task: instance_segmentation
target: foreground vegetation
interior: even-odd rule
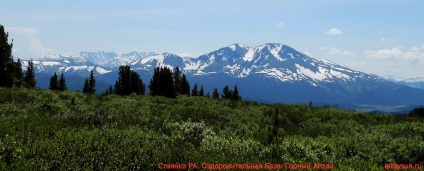
[[[375,115],[331,108],[311,108],[300,105],[260,105],[248,102],[181,96],[174,99],[146,96],[120,96],[114,95],[104,96],[88,95],[76,92],[63,92],[47,90],[0,88],[0,170],[158,170],[158,163],[181,164],[196,163],[200,169],[203,162],[213,164],[260,164],[271,163],[280,164],[284,168],[286,162],[299,164],[312,163],[333,163],[336,170],[381,170],[389,163],[424,163],[424,123],[422,118],[403,115]]]

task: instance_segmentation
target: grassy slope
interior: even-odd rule
[[[180,163],[197,162],[199,168],[202,162],[213,163],[253,163],[264,164],[265,162],[278,163],[284,166],[285,162],[296,163],[334,163],[335,169],[340,170],[363,169],[382,170],[386,163],[424,163],[424,123],[422,119],[406,116],[376,115],[329,108],[325,109],[294,105],[274,105],[270,106],[251,103],[209,99],[200,97],[179,97],[175,100],[161,97],[135,96],[122,97],[113,95],[104,97],[90,96],[75,92],[55,92],[48,90],[10,89],[0,88],[0,170],[70,170],[88,169],[98,170],[111,169],[128,170],[150,170],[157,169],[159,163]]]

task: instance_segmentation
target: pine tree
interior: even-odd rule
[[[167,67],[156,67],[153,75],[149,85],[150,95],[153,96],[163,96],[171,98],[175,98],[176,97],[176,93],[174,84],[174,80],[172,71]]]
[[[126,65],[124,65],[119,67],[119,75],[118,79],[115,84],[115,93],[118,95],[129,95],[130,93],[130,83],[131,71],[130,66]]]
[[[135,71],[131,71],[130,79],[131,77],[130,86],[130,93],[135,93],[139,95],[144,95],[145,93],[145,85],[142,81],[139,75]]]
[[[88,90],[88,94],[95,94],[96,90],[95,88],[96,84],[96,81],[94,77],[94,70],[91,70],[90,75],[88,82],[89,89]]]
[[[235,101],[241,100],[241,96],[239,96],[237,85],[235,85],[234,90],[232,93],[232,98],[231,99]]]
[[[144,95],[145,93],[145,85],[139,75],[139,74],[134,71],[131,71],[131,70],[130,66],[126,65],[124,66],[120,66],[119,71],[119,77],[115,84],[115,93],[118,95],[130,95],[131,93],[135,93],[139,95]],[[112,86],[110,86],[109,89],[109,94],[114,94],[112,93],[113,91]]]
[[[18,57],[17,63],[16,61],[15,66],[15,80],[14,84],[18,87],[21,87],[22,86],[23,76],[22,67],[22,63]]]
[[[184,95],[190,96],[190,85],[187,79],[186,78],[185,74],[183,74],[181,81],[181,94]]]
[[[199,95],[199,91],[197,89],[198,85],[197,87],[197,83],[195,83],[193,87],[192,91],[191,95],[192,93],[192,96],[198,96]]]
[[[27,72],[26,70],[23,82],[24,86],[28,88],[35,88],[36,84],[35,74],[34,72],[33,63],[31,59],[28,63]]]
[[[160,86],[159,88],[160,82],[160,69],[161,68],[157,67],[154,69],[154,73],[151,80],[150,81],[149,85],[150,95],[153,96],[159,95],[162,94],[158,91],[160,91]]]
[[[108,91],[109,96],[111,94],[113,94],[113,90],[112,85],[110,85]]]
[[[210,98],[211,98],[210,92],[208,91],[205,96],[205,97]]]
[[[224,99],[229,99],[230,97],[230,91],[228,85],[227,85],[223,88],[222,93],[224,94],[221,94],[221,97]]]
[[[219,99],[219,93],[217,88],[215,88],[213,92],[212,98],[215,99]]]
[[[170,98],[175,98],[176,96],[174,84],[174,80],[172,75],[172,71],[167,67],[163,67],[162,69],[161,67],[160,80],[160,89],[162,92],[162,94],[160,95]]]
[[[58,82],[58,90],[61,91],[66,91],[67,89],[66,81],[63,73],[62,73],[60,78]]]
[[[50,79],[49,89],[52,90],[57,90],[58,88],[58,82],[56,72],[54,74]]]
[[[175,92],[178,94],[176,95],[181,94],[181,72],[178,66],[174,69],[173,75],[175,90]]]
[[[12,52],[13,42],[9,44],[8,41],[8,33],[5,32],[3,25],[0,25],[0,87],[12,87],[13,83],[13,62]]]
[[[201,87],[199,91],[199,95],[198,93],[199,96],[204,96],[204,92],[203,85],[201,85]]]
[[[89,90],[90,92],[89,87],[89,82],[88,78],[86,78],[84,84],[82,92],[86,94],[89,94]]]

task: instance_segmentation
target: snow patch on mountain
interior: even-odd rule
[[[294,79],[291,76],[291,74],[289,70],[286,70],[287,74],[286,74],[275,68],[270,68],[272,69],[265,69],[254,73],[263,74],[264,74],[268,76],[271,76],[278,79],[283,82],[290,81]]]
[[[299,65],[300,64],[295,64],[295,65],[297,69],[297,73],[300,73],[308,77],[313,79],[314,80],[322,81],[323,80],[326,78],[326,75],[322,73],[318,72],[314,72],[307,68],[305,68]]]
[[[60,62],[52,61],[45,61],[40,63],[42,63],[42,65],[47,66],[60,65],[61,63]]]
[[[96,67],[96,71],[101,74],[104,74],[112,72],[112,70],[107,70],[100,67]]]
[[[255,51],[254,49],[249,49],[245,56],[243,58],[244,61],[248,61],[249,62],[253,60],[254,59]]]

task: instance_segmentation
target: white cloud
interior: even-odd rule
[[[384,49],[373,51],[368,50],[364,52],[368,57],[378,59],[392,59],[397,58],[401,56],[402,52],[400,49],[401,48],[393,48],[391,49]]]
[[[178,56],[185,57],[191,57],[193,56],[189,53],[185,52],[181,53],[179,53]]]
[[[281,22],[274,24],[275,27],[279,29],[284,28],[285,27],[285,23],[284,22]]]
[[[303,52],[303,53],[308,56],[312,56],[310,52],[306,51]]]
[[[370,50],[364,51],[365,55],[370,58],[373,59],[388,59],[406,61],[413,62],[417,62],[424,61],[424,45],[421,47],[413,47],[408,50],[404,50],[404,48],[397,47],[390,49],[384,49],[372,51]]]
[[[6,27],[5,30],[10,33],[9,34],[9,40],[14,40],[13,43],[13,47],[12,51],[13,55],[17,58],[27,59],[32,58],[38,58],[42,57],[46,54],[46,50],[37,36],[39,32],[39,30],[34,28],[18,27]]]
[[[332,28],[325,32],[327,35],[342,35],[343,33],[340,29],[336,28]]]
[[[9,32],[13,32],[12,33],[16,32],[17,33],[26,34],[32,36],[36,35],[36,33],[37,35],[39,31],[37,29],[33,28],[17,27],[8,27],[5,29]]]
[[[356,54],[356,53],[351,51],[343,50],[333,47],[328,48],[326,47],[321,47],[320,50],[323,51],[327,51],[330,55],[337,56],[355,56]]]

